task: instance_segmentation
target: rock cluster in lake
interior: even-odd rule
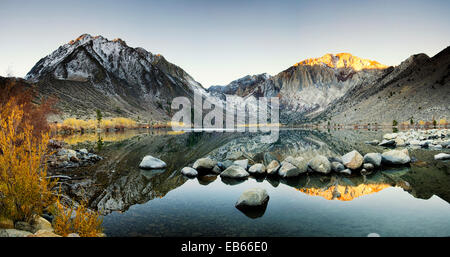
[[[228,160],[218,162],[210,158],[202,158],[197,160],[192,167],[184,167],[180,173],[190,177],[194,177],[200,174],[219,174],[222,178],[241,179],[245,179],[251,175],[256,176],[277,176],[281,178],[287,178],[296,177],[306,173],[330,174],[334,173],[350,175],[357,172],[363,175],[370,174],[373,170],[382,168],[384,166],[391,166],[408,165],[411,161],[408,149],[394,149],[379,153],[368,153],[363,156],[358,151],[354,150],[340,157],[327,157],[323,155],[317,155],[308,160],[300,156],[295,157],[291,156],[286,157],[281,162],[272,156],[263,163],[253,163],[251,166],[248,159],[244,159],[232,161]],[[442,155],[438,158],[446,158],[446,156]],[[267,165],[263,164],[269,162]]]
[[[419,130],[415,130],[411,129],[411,130],[403,132],[385,134],[382,141],[380,142],[376,140],[364,142],[367,144],[376,145],[387,147],[400,147],[423,148],[427,148],[433,150],[450,149],[450,129],[441,129]]]

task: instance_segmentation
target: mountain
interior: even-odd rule
[[[94,116],[96,109],[100,109],[106,117],[124,116],[148,120],[169,120],[171,99],[178,96],[186,96],[192,98],[194,90],[206,94],[205,89],[181,68],[167,61],[163,56],[151,53],[142,48],[132,48],[120,39],[109,40],[101,36],[93,36],[85,34],[59,48],[38,62],[24,78],[29,81],[36,84],[42,96],[56,96],[59,100],[57,106],[62,112],[61,118],[69,117],[88,118]]]
[[[381,75],[383,70],[388,67],[377,62],[357,57],[347,53],[342,53],[338,54],[327,54],[321,57],[304,60],[271,77],[264,75],[261,79],[261,75],[248,76],[231,82],[228,86],[220,87],[215,86],[208,88],[209,92],[218,92],[243,96],[253,95],[256,97],[261,96],[272,97],[276,96],[280,98],[280,107],[284,110],[281,114],[280,118],[283,123],[293,123],[305,120],[305,116],[312,113],[317,113],[327,108],[330,103],[342,96],[351,88],[360,83],[372,81]]]
[[[211,92],[244,96],[263,96],[280,98],[280,121],[284,124],[318,123],[327,124],[361,124],[374,123],[390,125],[395,120],[399,122],[419,121],[448,120],[450,112],[450,89],[449,85],[450,75],[450,46],[431,58],[424,54],[417,54],[410,57],[397,66],[390,67],[371,60],[359,58],[348,53],[332,54],[327,54],[321,57],[304,60],[275,75],[247,86],[239,81],[245,81],[255,76],[248,76],[235,81],[224,87],[215,87],[208,89]]]
[[[216,93],[220,93],[230,95],[235,95],[239,96],[244,97],[251,94],[252,95],[258,96],[258,92],[253,91],[260,88],[258,86],[266,81],[270,76],[266,73],[256,75],[248,75],[239,79],[235,80],[224,86],[211,86],[208,88],[208,92]]]
[[[223,104],[226,95],[233,97],[232,102],[240,102],[239,96],[248,99],[254,97],[278,97],[280,101],[280,121],[285,124],[324,123],[352,124],[357,123],[375,123],[392,124],[392,120],[405,121],[411,119],[428,121],[448,118],[450,53],[448,48],[431,58],[423,54],[414,55],[395,67],[389,67],[372,60],[360,58],[347,53],[327,54],[318,58],[312,58],[301,61],[273,76],[267,74],[249,75],[233,81],[226,86],[212,86],[206,90],[181,68],[169,62],[161,55],[151,53],[142,48],[132,48],[120,39],[109,40],[100,36],[83,35],[64,45],[38,62],[25,77],[26,81],[35,85],[42,97],[55,96],[59,99],[56,107],[61,110],[61,114],[53,119],[60,120],[68,117],[91,118],[95,116],[95,110],[100,109],[106,117],[124,116],[147,122],[170,120],[171,114],[170,105],[173,98],[179,96],[186,96],[192,99],[194,92],[217,99]]]
[[[328,106],[326,110],[314,117],[312,121],[319,122],[330,121],[331,124],[359,124],[376,123],[390,125],[395,120],[399,122],[413,122],[438,120],[443,119],[448,120],[450,112],[450,47],[448,47],[431,58],[424,54],[413,55],[397,66],[385,69],[377,79],[367,83],[359,83],[349,90],[340,98]]]

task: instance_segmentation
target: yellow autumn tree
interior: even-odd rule
[[[29,222],[35,214],[40,215],[44,209],[52,203],[53,199],[51,190],[54,185],[47,176],[46,164],[46,153],[49,136],[46,132],[42,133],[40,137],[33,136],[33,126],[23,120],[24,114],[22,105],[16,105],[15,99],[11,99],[8,103],[2,106],[0,114],[0,125],[1,129],[0,136],[0,215],[10,218],[17,221],[25,221]]]
[[[80,237],[100,237],[103,229],[101,225],[103,220],[98,212],[90,211],[87,207],[87,201],[82,201],[76,208],[73,203],[68,206],[62,205],[59,198],[56,203],[55,217],[53,221],[53,226],[56,233],[63,236],[66,236],[72,233],[76,233],[80,235]]]

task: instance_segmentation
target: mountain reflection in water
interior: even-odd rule
[[[231,189],[251,185],[268,183],[276,191],[281,183],[302,194],[327,200],[350,201],[378,193],[391,187],[396,187],[403,192],[420,199],[428,199],[435,195],[450,203],[450,189],[449,162],[435,162],[433,156],[436,152],[422,149],[410,150],[410,155],[420,160],[409,167],[381,170],[365,176],[358,174],[347,176],[336,174],[327,175],[305,174],[293,179],[282,179],[270,177],[251,177],[246,180],[240,181],[219,178],[214,175],[203,176],[195,179],[188,179],[180,174],[181,168],[190,165],[199,158],[209,156],[218,160],[229,158],[247,158],[255,162],[261,162],[264,154],[268,151],[281,160],[290,155],[308,158],[318,154],[329,156],[340,156],[354,149],[363,154],[370,152],[382,152],[384,148],[364,144],[365,141],[381,138],[383,131],[367,131],[347,130],[326,132],[301,130],[297,131],[282,130],[278,141],[272,144],[263,144],[258,138],[262,135],[250,133],[188,133],[173,135],[166,133],[153,134],[140,132],[135,135],[128,135],[125,139],[107,144],[99,153],[104,159],[95,165],[70,171],[61,171],[60,174],[71,175],[73,179],[64,185],[63,189],[66,194],[76,200],[87,199],[91,207],[99,210],[106,215],[115,212],[135,213],[135,206],[151,206],[156,199],[164,200],[166,195],[175,190],[179,192],[193,192],[201,198],[204,194],[202,188],[208,188],[207,193],[221,198],[237,200],[238,195]],[[161,159],[168,164],[166,170],[152,171],[139,170],[138,165],[143,157],[148,154]],[[272,202],[277,200],[271,197],[266,212],[246,216],[256,220],[262,219],[271,209]],[[180,206],[193,200],[184,199],[181,193],[181,198],[176,201]],[[230,188],[229,192],[219,190],[218,182]],[[161,213],[172,212],[168,206],[165,212],[161,209]],[[117,216],[112,215],[111,220],[116,220]],[[213,206],[221,203],[209,202]],[[225,215],[222,219],[233,218]],[[207,219],[216,219],[208,216]],[[233,209],[232,203],[229,208]]]

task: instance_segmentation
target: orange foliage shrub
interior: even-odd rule
[[[80,237],[97,237],[101,235],[102,231],[102,219],[99,213],[91,211],[86,207],[88,203],[83,202],[76,208],[72,205],[69,207],[65,207],[58,199],[56,202],[56,206],[55,217],[53,221],[53,227],[56,233],[63,236],[66,236],[72,233],[76,233],[80,235]]]
[[[17,105],[18,99],[12,98],[9,102],[2,106],[0,114],[0,125],[1,129],[0,136],[0,215],[16,220],[30,221],[34,214],[40,215],[44,209],[52,203],[52,195],[51,190],[54,185],[47,177],[46,166],[46,154],[49,137],[48,133],[42,133],[39,137],[33,136],[34,128],[26,118],[22,105]]]
[[[42,99],[42,102],[38,105],[32,102],[36,98],[36,93],[33,87],[26,83],[18,79],[8,79],[2,78],[0,81],[0,109],[4,111],[4,107],[9,101],[13,105],[21,106],[23,113],[21,124],[19,124],[19,129],[23,128],[25,123],[30,124],[33,128],[33,136],[37,137],[50,129],[47,121],[47,116],[52,113],[58,113],[53,107],[56,102],[56,98]],[[8,115],[7,110],[5,110],[3,114]]]

